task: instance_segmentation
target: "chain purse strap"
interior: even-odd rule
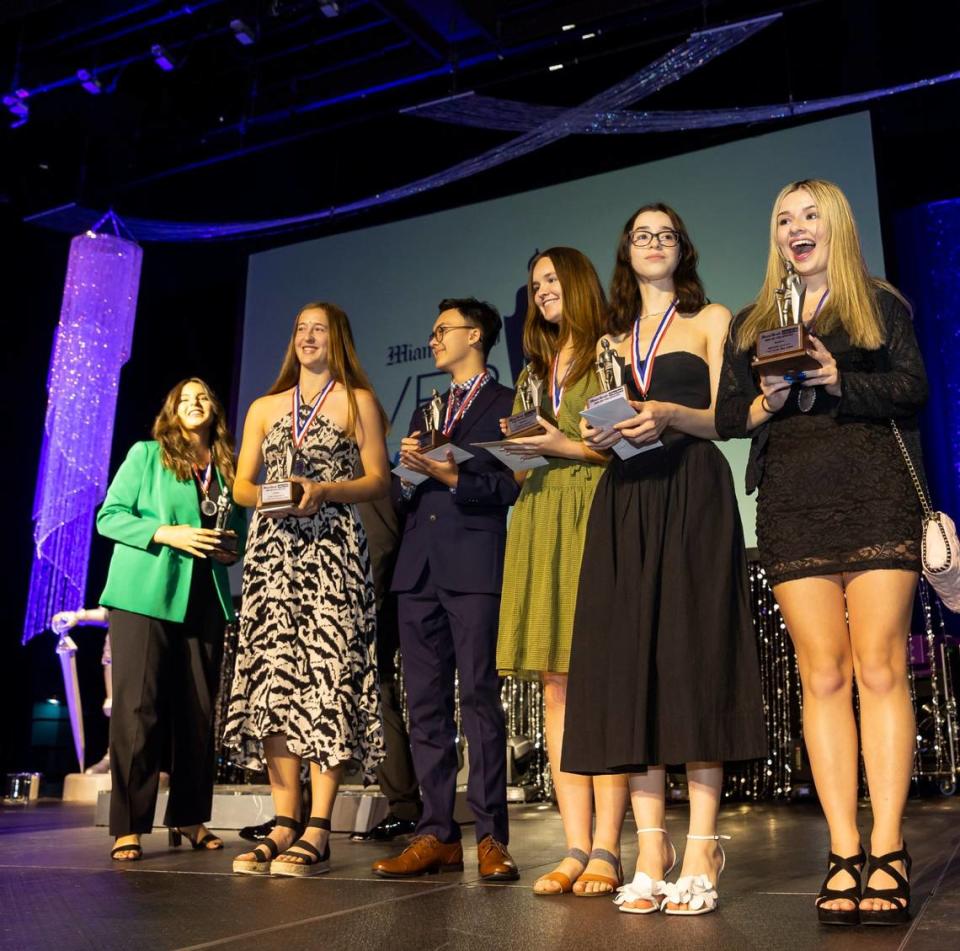
[[[931,505],[927,494],[921,482],[911,457],[895,420],[891,419],[890,424],[893,433],[903,457],[919,499],[925,520],[938,517],[938,513],[934,512]]]

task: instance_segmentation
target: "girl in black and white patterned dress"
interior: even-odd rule
[[[328,825],[344,763],[355,761],[370,780],[383,754],[375,655],[375,602],[367,540],[353,503],[380,498],[388,491],[389,477],[384,439],[386,418],[357,359],[347,315],[331,303],[310,303],[300,311],[278,379],[269,393],[253,403],[246,418],[234,495],[241,504],[257,505],[245,554],[239,643],[224,740],[244,767],[258,768],[265,757],[278,821],[269,838],[234,860],[234,871],[250,874],[310,875],[329,870]],[[261,487],[255,483],[264,464],[268,482],[290,478],[304,489],[294,513],[273,516],[261,508]],[[310,762],[313,813],[305,827],[299,819],[301,761]]]

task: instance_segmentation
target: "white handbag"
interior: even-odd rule
[[[940,599],[951,611],[960,613],[960,544],[954,522],[946,513],[933,510],[924,487],[921,482],[896,422],[891,420],[891,427],[909,472],[919,499],[923,514],[921,546],[921,558],[923,574]]]

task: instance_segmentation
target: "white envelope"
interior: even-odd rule
[[[623,386],[592,398],[590,405],[581,411],[580,415],[596,428],[611,429],[616,424],[633,418],[638,414],[627,400]],[[622,439],[611,448],[622,459],[627,459],[652,449],[662,447],[663,443],[659,440],[639,446],[634,445],[625,439]]]
[[[423,453],[426,457],[439,462],[445,461],[448,451],[453,453],[454,461],[458,464],[473,458],[473,454],[459,446],[450,443],[446,443]],[[397,465],[391,471],[405,481],[417,485],[427,480],[429,476],[406,468],[401,465]]]
[[[515,472],[525,471],[549,464],[548,460],[542,455],[525,458],[519,456],[505,448],[511,440],[500,440],[492,442],[471,443],[472,446],[486,450],[503,464]]]

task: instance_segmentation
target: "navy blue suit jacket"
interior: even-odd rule
[[[439,587],[465,593],[499,593],[502,585],[507,509],[515,502],[520,490],[512,472],[484,450],[470,447],[470,443],[494,441],[503,438],[498,421],[512,412],[514,390],[491,380],[481,390],[452,435],[451,442],[473,453],[473,458],[460,465],[458,486],[455,493],[436,479],[429,479],[419,485],[410,501],[402,500],[399,478],[393,480],[394,498],[405,515],[402,539],[391,589],[397,592],[413,590],[428,564],[432,582]],[[409,432],[422,428],[422,414],[418,408],[412,416]]]

